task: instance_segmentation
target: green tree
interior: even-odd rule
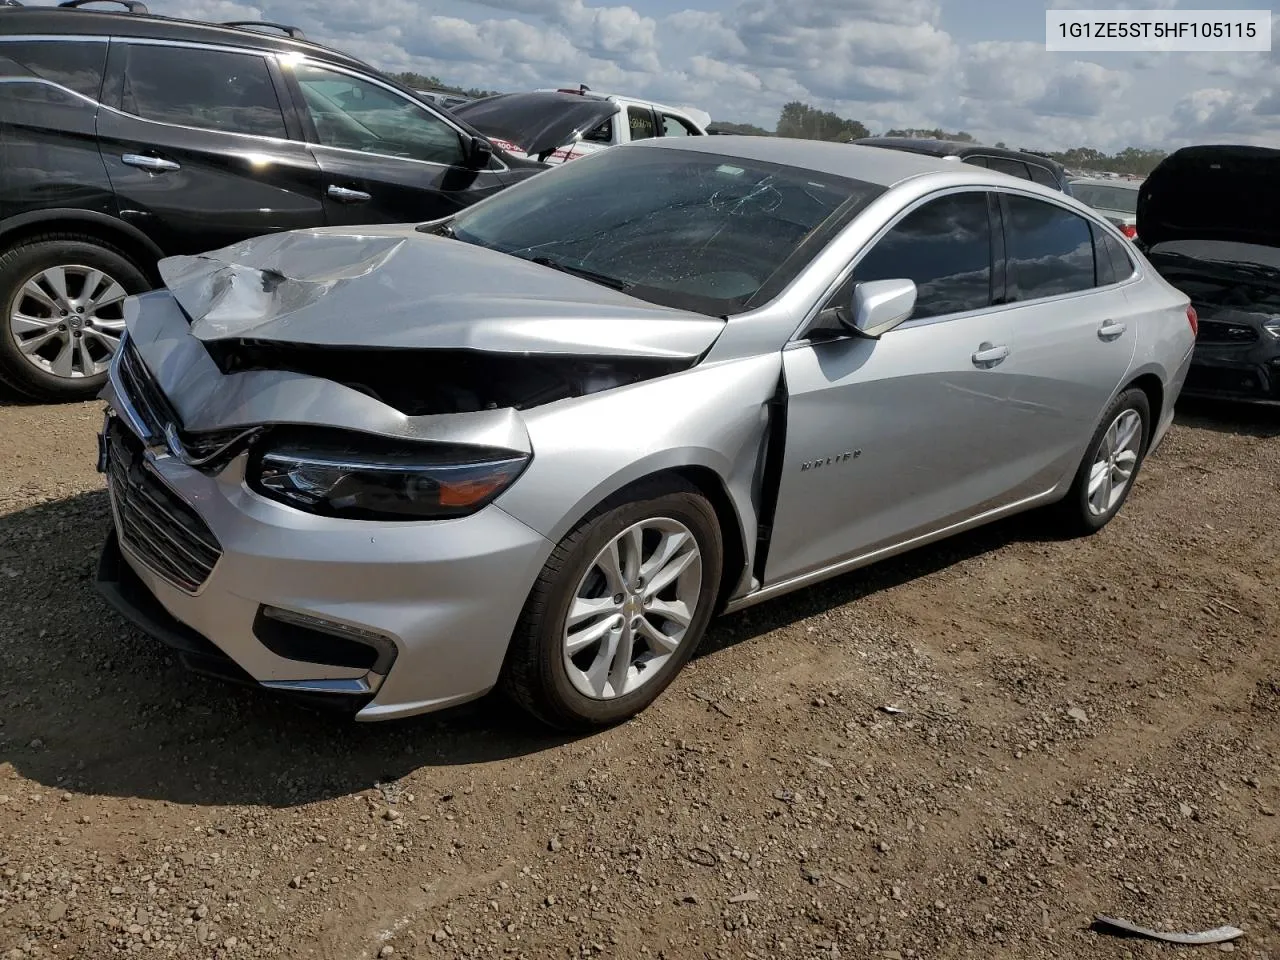
[[[924,138],[971,143],[977,142],[971,134],[964,131],[959,131],[955,133],[950,133],[939,128],[930,129],[912,128],[905,129],[895,129],[887,131],[883,136],[890,137]]]
[[[421,74],[414,72],[402,72],[389,74],[393,79],[412,89],[438,91],[476,98],[495,95],[500,91],[493,91],[474,88],[464,88],[447,83],[435,76]]]
[[[716,120],[708,126],[708,132],[727,134],[758,136],[774,136],[771,132],[753,124],[745,123],[737,123]]]
[[[800,101],[792,101],[782,107],[777,126],[776,136],[785,137],[844,142],[870,135],[868,128],[859,121],[843,118],[830,111],[820,111]]]

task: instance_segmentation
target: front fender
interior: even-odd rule
[[[677,374],[522,412],[534,454],[532,463],[516,484],[495,501],[501,508],[555,543],[564,537],[598,504],[636,481],[655,474],[691,467],[706,468],[719,479],[736,515],[748,571],[752,565],[761,500],[761,481],[770,402],[781,372],[781,355],[771,354],[715,364],[705,364]]]

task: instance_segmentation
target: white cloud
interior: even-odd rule
[[[773,127],[782,104],[795,99],[863,121],[875,131],[908,126],[966,130],[985,140],[1050,149],[1085,144],[1107,149],[1223,138],[1255,143],[1276,135],[1280,108],[1280,54],[1162,54],[1094,56],[1045,53],[1043,39],[962,42],[946,27],[939,0],[734,0],[721,10],[691,9],[660,15],[646,11],[646,0],[597,4],[582,0],[442,0],[427,7],[418,0],[272,0],[268,19],[296,22],[313,37],[390,70],[412,70],[472,88],[517,89],[578,84],[699,106],[718,118]],[[264,16],[264,8],[237,0],[151,0],[156,12],[207,19],[252,19]],[[1172,9],[1178,0],[1051,0],[1054,7]]]

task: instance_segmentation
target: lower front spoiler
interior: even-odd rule
[[[112,607],[144,633],[175,651],[181,665],[195,673],[281,695],[292,701],[354,714],[372,701],[374,693],[332,693],[271,687],[259,683],[207,638],[172,616],[150,592],[125,560],[120,549],[117,534],[113,528],[100,555],[96,579],[97,589]]]

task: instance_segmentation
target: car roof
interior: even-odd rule
[[[947,156],[964,157],[972,155],[980,155],[1035,162],[1060,173],[1064,172],[1063,166],[1051,158],[1037,154],[965,141],[956,141],[927,138],[887,137],[867,137],[854,140],[854,144],[887,148],[936,156]]]
[[[1058,196],[1057,191],[1001,173],[939,157],[839,142],[807,140],[772,136],[719,135],[705,138],[650,138],[636,142],[634,147],[693,150],[750,160],[788,165],[831,175],[848,177],[887,188],[912,178],[925,175],[962,172],[970,183],[983,186],[1008,187],[1012,181],[1024,187],[1033,187]]]
[[[152,39],[204,43],[281,53],[300,53],[337,64],[357,67],[376,72],[369,64],[334,49],[312,42],[246,28],[138,13],[106,11],[95,9],[52,7],[0,7],[0,23],[3,35],[54,36],[123,36]]]

